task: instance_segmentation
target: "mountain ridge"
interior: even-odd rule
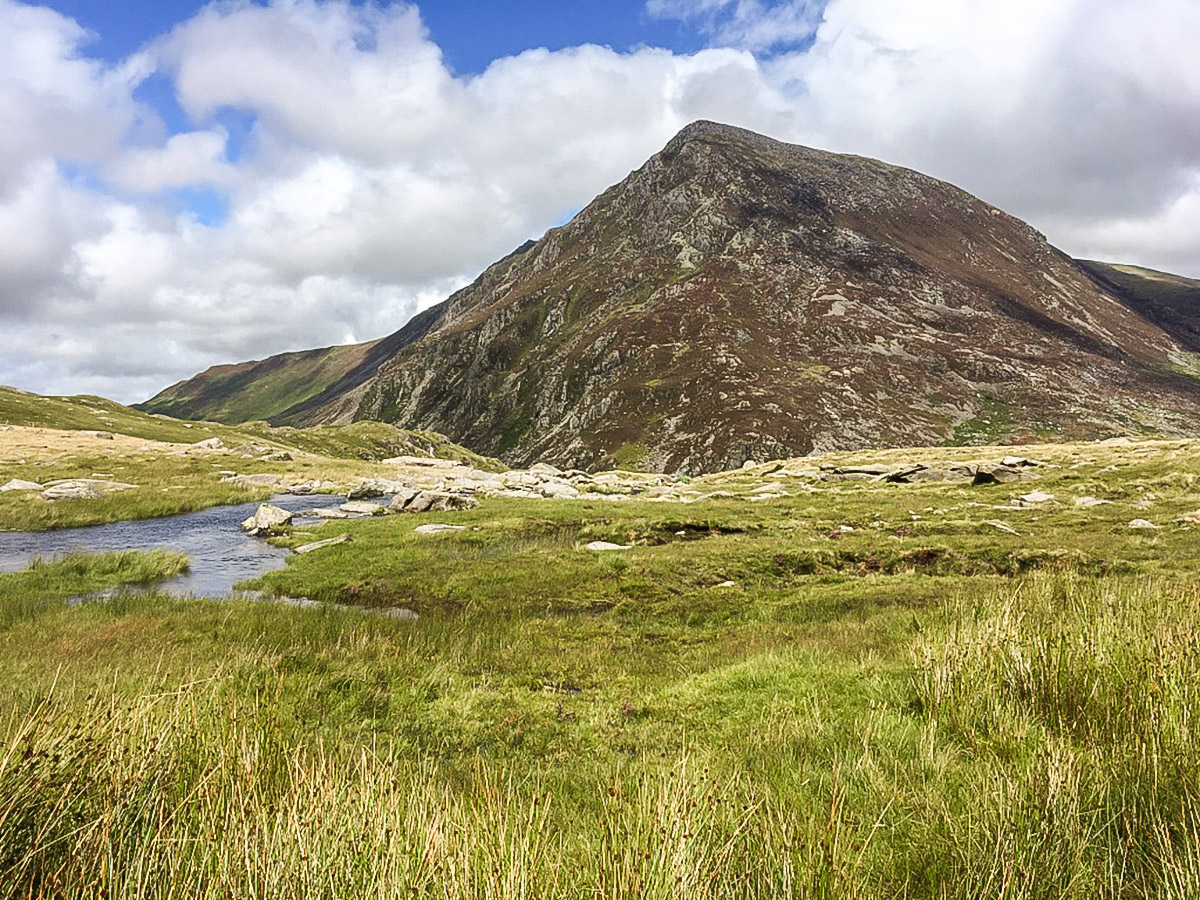
[[[726,125],[699,121],[687,127],[641,167],[601,194],[572,220],[492,265],[471,284],[427,312],[419,325],[347,373],[275,415],[292,425],[370,417],[440,431],[475,449],[520,465],[538,459],[585,468],[622,463],[660,470],[705,471],[763,458],[875,445],[1107,435],[1132,431],[1194,433],[1200,406],[1200,385],[1190,375],[1190,347],[1129,301],[1115,284],[1054,249],[1034,228],[944,182],[875,160],[798,147]],[[162,412],[178,391],[153,398],[144,407]]]

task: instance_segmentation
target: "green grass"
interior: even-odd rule
[[[101,500],[46,502],[36,493],[0,493],[0,531],[45,530],[177,514],[221,505],[265,500],[274,489],[221,482],[221,473],[254,474],[271,473],[293,482],[323,480],[346,488],[364,477],[394,477],[395,471],[376,461],[401,455],[435,455],[494,472],[504,469],[501,463],[460,448],[438,433],[408,430],[373,422],[299,429],[254,423],[233,427],[210,423],[192,423],[146,414],[98,397],[42,397],[0,387],[0,424],[72,432],[107,431],[122,441],[76,440],[74,444],[57,434],[47,434],[43,447],[31,436],[18,451],[6,452],[5,432],[0,432],[0,484],[14,478],[39,483],[105,474],[136,489],[112,493]],[[247,446],[288,451],[294,459],[267,461],[236,451]],[[219,437],[230,452],[183,452],[188,444]],[[140,444],[124,440],[125,436],[165,444]]]
[[[315,609],[125,594],[78,606],[30,600],[69,590],[64,568],[50,587],[31,572],[0,578],[0,663],[0,896],[543,897],[1188,898],[1200,895],[1200,631],[1199,544],[1183,515],[1200,507],[1195,445],[1179,442],[1140,446],[1078,445],[1051,450],[1039,483],[1003,486],[822,484],[788,498],[757,503],[734,497],[691,505],[489,500],[475,510],[436,515],[467,530],[431,538],[413,533],[426,515],[327,523],[318,536],[352,532],[354,541],[299,557],[254,585],[271,593],[420,612],[414,623],[331,605]],[[1039,509],[996,509],[1034,487],[1057,496]],[[753,472],[696,480],[701,490],[749,485]],[[597,538],[634,545],[624,554],[595,554],[582,548]],[[1087,510],[1070,502],[1087,494],[1114,502]],[[1151,533],[1127,528],[1135,516],[1161,525]]]

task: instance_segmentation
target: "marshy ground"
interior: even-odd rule
[[[1194,897],[1200,894],[1200,590],[1195,573],[1200,562],[1200,443],[1175,441],[1021,447],[1040,463],[1035,481],[1012,484],[828,482],[766,466],[695,480],[697,491],[729,493],[693,504],[488,498],[475,510],[333,522],[281,539],[290,546],[347,533],[353,540],[299,557],[248,587],[289,597],[417,611],[415,622],[339,610],[126,593],[78,606],[65,601],[83,591],[169,576],[185,562],[166,553],[71,557],[0,578],[0,896],[595,897]],[[37,473],[51,456],[61,471],[113,473],[140,489],[41,513],[37,498],[0,496],[4,527],[45,527],[89,518],[148,514],[151,496],[212,498],[214,470],[250,464],[130,450],[99,462],[106,449],[80,445],[2,467],[0,480]],[[821,463],[997,459],[1012,447],[840,454]],[[298,457],[281,468],[313,477],[363,471],[362,459]],[[465,527],[459,532],[421,536],[415,526],[433,521]],[[594,540],[631,547],[603,554],[585,549]],[[783,495],[750,500],[765,482]],[[1021,503],[1034,490],[1052,498]]]

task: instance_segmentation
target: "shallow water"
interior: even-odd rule
[[[158,586],[172,592],[190,592],[198,596],[223,596],[232,592],[234,584],[283,567],[291,551],[271,546],[263,539],[250,537],[241,530],[240,523],[254,513],[259,503],[223,506],[174,516],[44,532],[0,532],[0,571],[20,571],[35,557],[51,558],[75,551],[95,552],[158,548],[188,554],[192,567],[187,574],[161,582]],[[325,507],[335,507],[345,501],[343,497],[324,495],[280,495],[266,501],[293,512]],[[304,524],[310,520],[297,518],[296,524]]]

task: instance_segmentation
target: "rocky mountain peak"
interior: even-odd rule
[[[790,145],[728,125],[696,121],[619,184],[602,193],[569,223],[509,255],[447,301],[363,378],[339,395],[293,411],[292,422],[371,417],[442,432],[474,449],[520,465],[538,459],[581,468],[617,465],[694,472],[737,466],[743,461],[868,446],[1104,435],[1135,429],[1194,432],[1200,396],[1181,345],[1048,243],[1033,228],[951,185],[884,162]]]

